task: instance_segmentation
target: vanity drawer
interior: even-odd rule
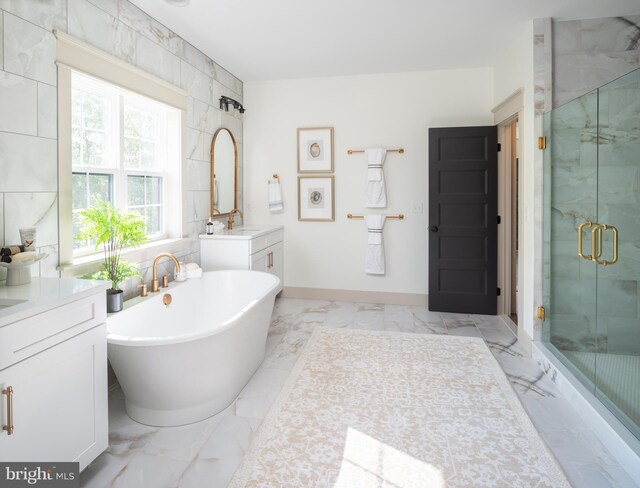
[[[104,294],[100,293],[47,311],[10,324],[0,329],[0,370],[68,339],[97,325],[106,322],[106,302]]]
[[[278,230],[251,239],[250,244],[250,254],[254,254],[279,242],[283,241],[283,229],[278,229]]]

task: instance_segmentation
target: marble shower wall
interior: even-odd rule
[[[50,256],[46,261],[32,267],[33,273],[45,276],[57,276],[58,250],[57,128],[56,43],[52,30],[59,29],[187,91],[187,169],[183,179],[186,183],[187,219],[182,225],[192,242],[190,248],[182,257],[187,261],[200,262],[197,234],[204,232],[204,225],[209,216],[209,153],[213,135],[218,128],[227,127],[235,134],[239,151],[239,176],[238,189],[242,189],[242,116],[220,111],[217,107],[221,94],[243,102],[243,83],[180,37],[126,0],[0,0],[0,136],[0,244],[16,244],[19,240],[18,228],[35,225],[37,229],[37,245]],[[149,263],[140,263],[144,273]],[[243,201],[241,192],[238,197],[240,209]],[[4,269],[0,268],[0,280],[4,278]]]
[[[630,16],[553,22],[553,107],[560,106],[631,71],[640,66],[640,7],[639,14]]]

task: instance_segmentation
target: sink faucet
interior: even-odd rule
[[[232,230],[233,229],[234,219],[234,215],[235,213],[239,213],[241,218],[243,219],[243,212],[236,208],[232,210],[231,210],[228,215],[227,226],[228,230]]]
[[[174,261],[176,273],[180,273],[180,265],[177,259],[171,254],[164,252],[166,253],[161,253],[157,255],[153,262],[152,269],[152,277],[151,292],[157,292],[159,291],[157,271],[157,267],[159,260],[163,257],[167,257]]]

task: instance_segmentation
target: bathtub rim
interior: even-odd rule
[[[244,314],[272,294],[276,295],[280,282],[279,277],[270,273],[252,270],[217,270],[204,272],[202,276],[213,274],[233,273],[242,274],[256,274],[267,275],[273,279],[273,284],[263,293],[252,300],[229,319],[217,327],[191,333],[167,336],[128,336],[109,332],[109,317],[107,317],[107,342],[109,346],[151,347],[169,345],[192,341],[211,336],[221,333],[233,327]],[[144,298],[137,297],[134,303],[129,303],[129,309],[154,299],[160,301],[164,293],[160,293]],[[184,282],[171,282],[170,286],[164,290],[169,291],[185,285],[193,280],[201,280],[201,278],[193,278]],[[118,312],[118,317],[127,312],[125,307],[124,311]]]

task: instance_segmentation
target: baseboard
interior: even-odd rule
[[[386,292],[349,290],[317,288],[295,287],[285,287],[280,297],[287,298],[310,299],[336,301],[403,305],[418,306],[428,306],[428,294],[422,294]]]

